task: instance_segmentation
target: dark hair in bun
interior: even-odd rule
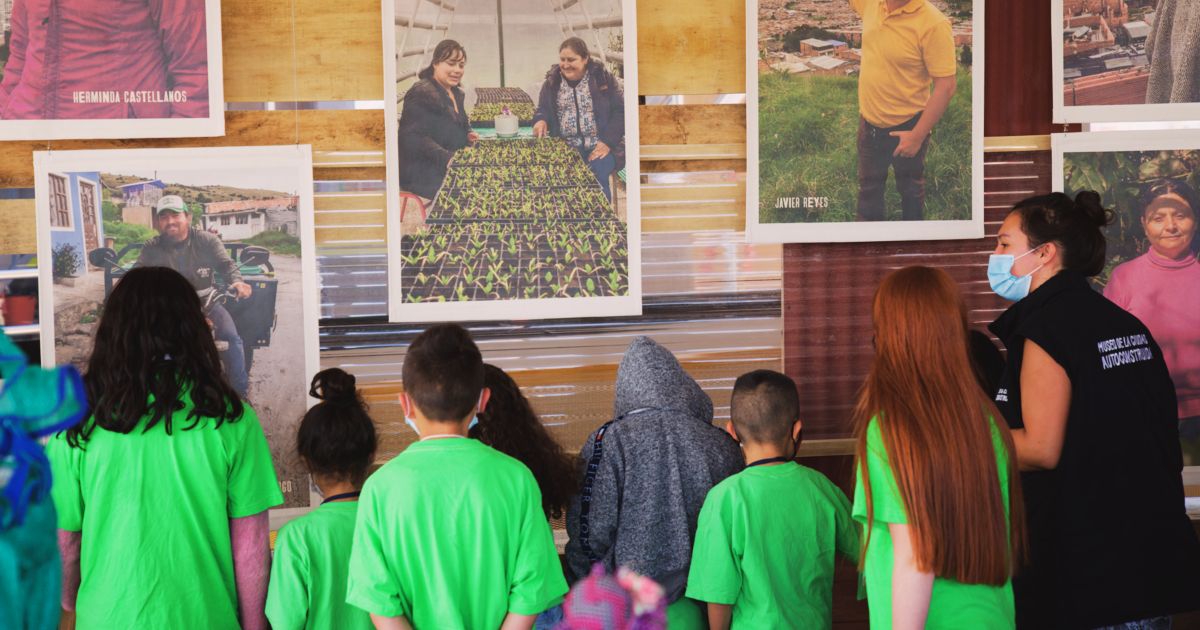
[[[330,368],[317,373],[313,378],[309,394],[321,401],[307,412],[301,422],[297,435],[297,452],[306,462],[312,474],[348,481],[357,486],[364,481],[376,449],[377,437],[374,423],[368,414],[366,405],[355,386],[356,380],[354,376],[338,368]]]
[[[1021,228],[1028,238],[1031,248],[1052,242],[1060,249],[1063,268],[1081,273],[1088,277],[1098,275],[1103,268],[1106,256],[1106,240],[1101,229],[1112,221],[1112,212],[1102,207],[1100,195],[1094,191],[1087,190],[1078,192],[1073,201],[1068,195],[1058,192],[1029,198],[1017,203],[1011,211],[1021,216]]]

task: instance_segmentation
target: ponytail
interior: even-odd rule
[[[317,373],[312,380],[309,395],[321,401],[306,413],[297,432],[296,445],[298,454],[303,458],[312,474],[347,480],[357,486],[364,481],[377,446],[377,437],[374,423],[367,412],[367,407],[356,387],[356,380],[354,376],[338,368],[330,368]]]
[[[1012,212],[1021,214],[1021,230],[1026,234],[1032,248],[1053,241],[1062,251],[1063,268],[1081,273],[1086,276],[1094,276],[1102,272],[1106,257],[1106,239],[1101,229],[1112,221],[1112,212],[1104,208],[1099,194],[1095,191],[1086,190],[1078,192],[1073,200],[1067,195],[1059,192],[1028,198],[1015,205]]]

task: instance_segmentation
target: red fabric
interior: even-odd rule
[[[10,56],[0,86],[0,119],[63,119],[202,118],[208,116],[207,46],[205,0],[14,0],[12,8]],[[118,102],[75,102],[79,92],[104,92],[116,94]],[[186,94],[186,103],[163,100],[173,92]]]

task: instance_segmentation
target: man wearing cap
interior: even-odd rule
[[[244,282],[236,264],[230,257],[218,236],[204,231],[191,229],[191,213],[181,197],[176,195],[165,195],[156,203],[157,235],[144,244],[135,266],[159,266],[172,268],[188,279],[198,291],[212,287],[215,273],[223,277],[236,292],[239,300],[251,296],[251,286]],[[229,313],[220,304],[214,304],[206,314],[213,325],[217,340],[228,342],[229,346],[221,357],[232,387],[244,397],[249,386],[242,340]]]

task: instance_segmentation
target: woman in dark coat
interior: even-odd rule
[[[605,195],[611,199],[609,179],[613,171],[623,168],[625,126],[623,93],[615,77],[600,64],[590,59],[586,43],[577,36],[564,41],[560,47],[560,61],[547,74],[539,96],[538,106],[534,116],[534,134],[539,137],[550,136],[562,138],[577,149],[594,174]]]
[[[470,129],[464,105],[465,95],[460,85],[465,70],[466,56],[464,48],[455,40],[443,40],[435,47],[431,64],[419,73],[420,80],[412,86],[404,96],[403,107],[399,122],[400,184],[402,190],[415,193],[427,199],[434,198],[444,179],[454,152],[476,142],[479,136]]]

